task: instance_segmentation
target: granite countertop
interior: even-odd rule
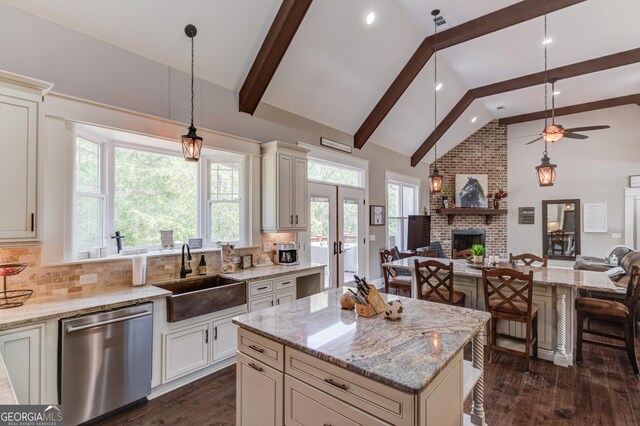
[[[618,292],[618,289],[614,282],[603,272],[578,270],[564,268],[550,267],[520,266],[513,267],[509,264],[504,264],[504,267],[511,268],[527,273],[532,269],[534,273],[534,284],[568,287],[597,291],[614,292]],[[414,256],[386,263],[383,265],[413,271],[414,267],[414,263],[416,259],[420,261],[429,260],[436,260],[447,264],[450,262],[454,262],[454,274],[463,276],[478,277],[482,277],[482,271],[469,265],[466,260],[460,259],[446,259]]]
[[[149,285],[138,287],[116,288],[91,292],[79,295],[64,295],[28,300],[22,307],[0,310],[0,330],[12,328],[31,323],[44,321],[50,319],[77,315],[125,306],[134,303],[146,302],[159,297],[163,297],[172,294],[169,291]]]
[[[241,270],[231,273],[221,273],[222,276],[239,280],[248,281],[259,279],[288,275],[317,268],[325,268],[324,264],[305,262],[301,262],[297,265],[285,266],[281,265],[277,265],[261,267],[254,267],[245,270]]]
[[[2,355],[0,355],[0,405],[13,405],[17,404],[17,399],[15,395],[14,390],[12,386],[6,370]]]
[[[348,290],[343,287],[307,297],[285,305],[266,309],[234,318],[233,322],[241,327],[326,361],[405,392],[415,394],[423,390],[469,341],[482,330],[491,316],[485,312],[391,295],[381,294],[386,301],[401,299],[404,305],[403,318],[398,321],[386,321],[383,314],[368,318],[357,317],[354,311],[342,310],[339,303],[340,296]]]

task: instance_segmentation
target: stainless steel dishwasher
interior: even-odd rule
[[[59,341],[59,375],[58,386],[60,401],[63,407],[65,425],[76,425],[130,404],[146,399],[151,389],[152,359],[153,303],[146,303],[115,310],[60,320]]]

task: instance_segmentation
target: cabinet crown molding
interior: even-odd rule
[[[1,70],[0,71],[0,87],[7,87],[17,89],[27,90],[37,95],[44,96],[53,88],[54,84],[40,80]]]

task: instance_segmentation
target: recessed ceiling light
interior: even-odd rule
[[[553,39],[549,37],[549,38],[544,39],[542,43],[544,45],[546,45],[552,43]]]
[[[561,92],[557,90],[553,92],[553,95],[556,96],[560,94]]]
[[[443,87],[443,83],[442,82],[438,82],[435,88],[436,91],[442,90],[440,89]]]
[[[477,117],[475,116],[471,119],[471,123],[475,123],[477,121]]]
[[[375,21],[376,17],[375,13],[374,12],[370,12],[366,17],[366,22],[369,26],[370,25]]]

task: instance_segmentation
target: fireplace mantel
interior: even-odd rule
[[[491,223],[491,219],[496,215],[503,215],[507,214],[507,209],[483,208],[444,208],[435,210],[437,214],[443,214],[448,216],[448,223],[449,225],[453,224],[454,217],[457,215],[480,215],[485,216],[485,222],[487,225]]]

